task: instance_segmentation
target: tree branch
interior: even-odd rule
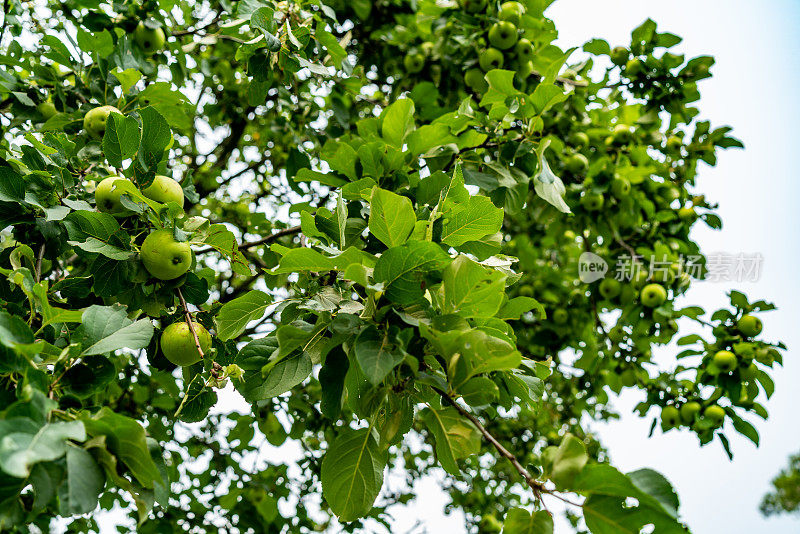
[[[238,247],[239,250],[244,250],[261,245],[269,243],[284,236],[291,235],[301,232],[301,228],[299,225],[280,230],[263,238],[250,242],[241,243]],[[195,254],[202,254],[216,250],[212,247],[208,247],[197,251],[196,249]]]
[[[205,356],[200,343],[199,338],[194,327],[194,324],[186,302],[179,287],[176,289],[181,305],[183,308],[187,324],[193,336],[195,343],[197,349],[201,357],[201,360]]]

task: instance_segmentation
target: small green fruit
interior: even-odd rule
[[[621,145],[629,143],[632,139],[633,135],[631,130],[629,126],[623,124],[619,124],[614,128],[612,136],[614,144]]]
[[[132,182],[126,178],[115,176],[111,176],[102,180],[97,186],[95,190],[95,199],[98,210],[120,217],[131,215],[133,212],[124,207],[120,200],[123,194],[122,185],[127,183],[134,187]]]
[[[504,58],[502,52],[495,48],[489,48],[480,53],[479,58],[479,64],[485,73],[493,69],[501,69],[504,63]]]
[[[481,11],[485,11],[487,4],[487,0],[458,0],[459,6],[466,11],[470,13],[476,13]]]
[[[84,117],[83,124],[85,130],[94,138],[102,138],[105,132],[106,127],[106,123],[111,112],[121,113],[115,106],[106,105],[94,108],[88,111]]]
[[[519,40],[516,44],[514,48],[516,56],[519,61],[523,63],[530,61],[534,56],[534,48],[531,42],[528,39],[524,38]]]
[[[661,423],[662,429],[667,430],[675,427],[680,424],[680,412],[676,407],[672,406],[666,406],[662,408],[661,415]]]
[[[678,209],[678,215],[679,219],[685,222],[692,223],[698,218],[697,214],[693,207],[685,206]]]
[[[604,202],[604,198],[602,194],[589,192],[584,194],[580,199],[580,204],[588,211],[593,212],[598,211],[603,208]]]
[[[518,40],[517,28],[513,23],[506,21],[496,22],[490,29],[488,34],[490,44],[495,48],[503,50],[511,48]]]
[[[620,66],[624,65],[628,60],[630,54],[627,48],[621,46],[617,46],[612,49],[610,53],[610,57],[613,64]]]
[[[745,367],[740,367],[739,373],[742,380],[747,381],[751,381],[756,377],[758,369],[757,365],[755,363],[751,363]]]
[[[484,77],[484,73],[481,69],[473,68],[467,71],[464,76],[465,84],[476,93],[484,93],[488,88],[488,84]]]
[[[554,310],[552,317],[554,323],[560,325],[566,324],[569,318],[569,314],[566,309],[561,308],[557,308],[559,309]]]
[[[142,22],[140,22],[134,31],[133,36],[135,42],[136,42],[146,55],[151,55],[163,49],[166,41],[165,35],[163,29],[159,27],[154,29],[148,27]]]
[[[497,17],[502,21],[508,21],[515,25],[518,25],[522,16],[526,10],[524,5],[519,2],[513,1],[507,1],[502,4]]]
[[[631,190],[631,186],[630,182],[626,179],[621,177],[615,177],[611,184],[611,191],[613,196],[619,199],[627,197]]]
[[[411,53],[406,55],[403,61],[406,72],[411,73],[419,73],[423,68],[425,64],[425,56],[420,53]]]
[[[614,278],[604,278],[600,283],[598,288],[600,293],[604,298],[608,299],[612,299],[618,296],[621,292],[621,283]]]
[[[763,326],[762,322],[758,317],[748,314],[741,317],[737,323],[738,330],[746,337],[754,337],[761,333]]]
[[[640,293],[640,300],[643,305],[650,308],[654,308],[659,306],[665,302],[667,298],[667,292],[665,288],[659,284],[655,283],[652,283],[645,286]]]
[[[585,147],[589,145],[590,140],[588,135],[584,132],[573,132],[569,137],[569,143],[577,147]]]
[[[688,425],[694,422],[695,418],[700,412],[702,408],[701,403],[694,401],[689,401],[681,406],[680,411],[680,416],[683,423]]]
[[[568,157],[565,163],[565,166],[568,171],[574,174],[581,174],[585,173],[589,166],[589,162],[586,156],[582,154],[576,153],[578,154],[573,154]]]
[[[160,343],[163,354],[172,363],[179,366],[189,366],[200,361],[201,355],[197,348],[194,336],[186,322],[181,321],[169,325],[162,333]],[[207,354],[211,347],[212,343],[211,336],[207,329],[198,323],[192,322],[196,334],[201,348],[204,354]]]
[[[625,74],[630,78],[636,77],[640,74],[644,72],[644,64],[638,58],[634,58],[627,61],[625,68]]]
[[[152,276],[161,280],[171,280],[179,277],[188,271],[192,263],[192,252],[188,242],[179,242],[175,240],[170,230],[157,230],[149,234],[145,239],[141,248],[141,258],[145,267]]]
[[[38,103],[36,110],[41,114],[45,121],[48,120],[57,114],[58,112],[54,104],[49,101]]]
[[[145,197],[160,203],[174,202],[183,208],[184,200],[184,195],[183,190],[178,182],[170,177],[161,175],[156,175],[154,180],[150,186],[141,191]]]
[[[708,419],[718,427],[723,421],[725,417],[725,410],[721,407],[717,405],[711,405],[706,408],[703,413],[703,416]]]
[[[713,357],[713,363],[722,373],[728,373],[734,370],[738,364],[736,354],[726,350],[719,350]]]

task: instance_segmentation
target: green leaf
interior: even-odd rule
[[[370,326],[361,332],[358,336],[353,347],[356,358],[363,373],[374,386],[381,383],[388,373],[403,361],[404,357],[403,353],[398,350],[390,339],[388,330],[381,332],[374,326]]]
[[[497,313],[505,296],[505,284],[506,276],[498,271],[488,269],[471,260],[467,256],[460,255],[444,269],[443,274],[444,312],[458,314],[464,317],[492,317]]]
[[[223,305],[220,310],[215,320],[217,325],[217,336],[220,340],[225,341],[238,337],[250,322],[262,318],[273,299],[267,294],[258,290],[253,290]]]
[[[565,100],[568,96],[568,93],[564,92],[562,88],[554,84],[540,83],[536,88],[531,98],[531,101],[537,114],[541,115],[545,111],[554,105]]]
[[[450,407],[445,409],[435,410],[428,407],[419,414],[428,429],[432,434],[435,442],[436,457],[444,469],[453,476],[461,474],[456,461],[478,453],[480,449],[481,434],[472,422],[462,416],[455,408]]]
[[[488,197],[482,196],[471,196],[467,202],[455,205],[444,212],[444,217],[441,240],[445,244],[458,247],[469,241],[478,241],[487,236],[497,233],[501,229],[503,218],[503,210],[496,207]]]
[[[536,511],[531,513],[522,508],[513,508],[508,511],[503,526],[502,534],[553,534],[554,526],[552,516],[545,510]]]
[[[563,489],[571,487],[575,479],[582,470],[588,461],[588,456],[584,442],[571,434],[567,434],[562,440],[558,447],[547,447],[545,458],[546,470],[558,489]]]
[[[542,142],[537,150],[537,154],[539,158],[539,170],[534,177],[534,187],[536,194],[556,208],[563,213],[571,213],[570,208],[563,199],[566,189],[561,179],[552,172],[545,156],[544,152],[549,144],[549,139]]]
[[[109,163],[114,167],[121,168],[123,160],[130,158],[137,152],[140,141],[140,132],[139,125],[135,118],[126,116],[116,113],[111,113],[108,119],[104,136],[102,142],[103,150]]]
[[[382,123],[381,134],[387,143],[398,148],[402,148],[404,140],[408,134],[414,127],[414,102],[408,98],[402,98],[389,105],[382,113]]]
[[[97,32],[88,32],[78,28],[77,41],[80,48],[85,52],[91,54],[96,52],[102,59],[108,56],[114,51],[114,43],[111,35],[108,30],[104,30]]]
[[[546,316],[544,307],[535,299],[529,297],[519,296],[510,300],[502,306],[497,315],[498,318],[506,320],[518,320],[524,314],[534,310],[536,317],[544,320]]]
[[[142,73],[135,69],[131,68],[123,70],[118,67],[113,70],[110,73],[119,80],[124,94],[128,93],[133,86],[135,86],[142,77]]]
[[[375,187],[372,192],[370,205],[369,228],[371,233],[389,248],[401,245],[406,242],[416,222],[416,218],[411,200],[390,191]]]
[[[326,453],[321,466],[321,478],[324,497],[333,511],[342,522],[349,522],[364,516],[371,510],[374,502],[380,492],[383,482],[383,474],[386,464],[386,457],[381,451],[369,428],[354,430],[344,428]]]
[[[139,187],[143,188],[150,185],[156,173],[158,165],[164,157],[164,153],[172,137],[169,125],[165,118],[151,105],[137,110],[142,122],[142,131],[141,140],[136,159],[137,163],[134,167],[134,180]]]
[[[311,373],[313,364],[308,353],[298,351],[293,355],[275,363],[264,378],[260,371],[246,376],[244,384],[241,385],[240,390],[245,399],[252,402],[269,399],[287,392],[305,380]]]
[[[375,281],[384,283],[386,296],[391,300],[402,305],[410,304],[422,298],[426,289],[423,281],[425,273],[443,268],[450,260],[449,256],[436,244],[425,241],[411,241],[399,247],[393,247],[384,252],[376,263],[373,274]]]
[[[149,319],[142,319],[134,322],[127,318],[127,308],[117,305],[109,307],[94,305],[85,310],[82,317],[82,324],[76,332],[76,338],[81,340],[84,348],[82,354],[87,355],[102,354],[124,348],[134,350],[147,348],[154,331],[153,325]]]
[[[685,529],[677,520],[678,500],[669,482],[661,475],[651,470],[639,470],[626,476],[608,464],[593,464],[585,467],[574,482],[572,490],[588,496],[583,506],[586,523],[592,533],[599,534],[625,533],[630,534],[639,533],[642,527],[648,524],[655,525],[655,532],[684,533]],[[630,497],[638,501],[637,506],[628,506],[625,501]]]
[[[14,349],[16,345],[26,345],[34,342],[34,335],[27,323],[18,316],[9,314],[6,310],[0,310],[0,345]]]
[[[112,453],[124,463],[139,483],[146,488],[153,488],[155,483],[161,481],[161,474],[152,459],[147,445],[145,429],[134,419],[115,413],[107,407],[103,407],[93,417],[83,419],[87,431],[92,437],[105,436],[108,449]]]
[[[66,453],[68,440],[84,441],[86,437],[86,430],[83,423],[79,421],[62,422],[46,424],[33,433],[29,426],[11,425],[13,420],[9,419],[1,422],[5,425],[0,425],[0,468],[8,474],[18,478],[26,478],[30,473],[32,466],[39,462],[52,461],[61,457]]]
[[[102,491],[105,483],[105,475],[92,456],[84,449],[74,446],[68,446],[66,454],[67,471],[66,488],[67,501],[69,513],[74,514],[88,513],[94,510],[98,503],[98,497]]]
[[[320,407],[322,413],[330,419],[334,420],[338,419],[341,412],[342,395],[344,386],[344,381],[349,365],[349,360],[341,347],[337,346],[332,349],[327,355],[324,363],[319,373],[319,379],[321,390],[322,388]]]

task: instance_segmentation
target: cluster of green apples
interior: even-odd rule
[[[487,30],[487,46],[481,50],[478,56],[478,68],[472,68],[467,70],[464,77],[465,83],[475,93],[481,94],[488,89],[488,85],[484,77],[485,73],[493,69],[510,68],[516,71],[519,78],[523,81],[534,71],[532,61],[535,52],[533,44],[529,39],[522,37],[519,27],[521,19],[526,12],[526,8],[522,3],[515,1],[508,1],[501,4],[499,9],[495,20]],[[469,13],[485,13],[488,9],[487,2],[479,0],[459,0],[460,7]]]
[[[722,426],[726,415],[725,409],[715,403],[705,402],[698,399],[692,399],[680,404],[670,404],[662,408],[660,416],[661,428],[665,431],[683,426],[691,428],[697,431],[704,431]]]
[[[713,344],[709,345],[704,372],[700,377],[703,382],[710,382],[720,376],[736,376],[743,382],[748,382],[755,379],[758,371],[756,362],[760,362],[766,365],[771,365],[774,360],[773,352],[767,345],[753,339],[761,333],[763,326],[761,319],[751,314],[744,314],[736,321],[735,326],[721,324],[712,329],[717,341]]]

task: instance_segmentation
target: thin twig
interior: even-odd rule
[[[205,356],[200,343],[199,338],[194,327],[194,324],[186,302],[179,287],[176,290],[181,304],[184,310],[185,315],[187,324],[193,336],[195,343],[197,349],[201,357],[201,360]]]
[[[38,253],[35,269],[35,283],[39,283],[41,279],[41,270],[43,258],[45,250],[45,245],[43,242],[40,246]]]
[[[487,441],[497,450],[500,455],[508,460],[517,472],[521,475],[533,492],[536,499],[542,502],[542,492],[547,491],[542,483],[538,482],[522,464],[518,460],[515,455],[506,449],[483,425],[477,417],[466,410],[453,399],[443,391],[435,387],[432,388],[438,393],[463,416],[470,420],[478,429]]]
[[[301,232],[301,228],[299,225],[283,229],[278,231],[263,238],[250,242],[241,243],[237,248],[240,250],[244,250],[261,245],[269,243],[284,236],[291,235]],[[194,254],[201,254],[213,251],[216,248],[208,247],[207,248],[196,250]]]

